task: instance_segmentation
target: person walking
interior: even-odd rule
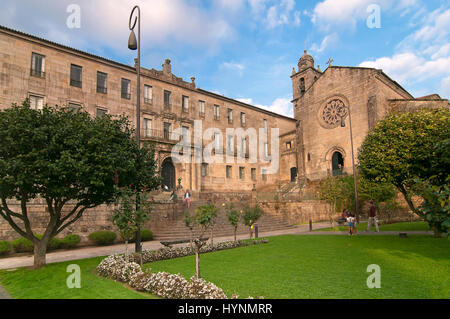
[[[190,208],[191,202],[191,195],[188,189],[187,189],[184,195],[184,200],[186,203],[188,209]]]
[[[355,219],[353,215],[351,213],[347,218],[347,222],[349,229],[348,227],[349,232],[349,236],[353,235],[355,228],[354,229],[355,223]]]
[[[371,199],[370,203],[370,207],[368,223],[368,227],[367,231],[370,231],[373,223],[375,224],[376,232],[379,232],[378,220],[377,218],[376,209],[374,205],[374,203]]]

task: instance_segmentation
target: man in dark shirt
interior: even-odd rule
[[[372,223],[374,223],[376,228],[376,232],[379,232],[378,221],[376,215],[376,209],[372,200],[370,202],[370,209],[368,223],[368,227],[367,231],[370,231],[372,226]]]

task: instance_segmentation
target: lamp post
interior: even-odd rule
[[[131,50],[137,50],[137,59],[136,63],[137,75],[137,96],[136,119],[136,137],[138,149],[140,148],[140,97],[140,57],[140,27],[141,21],[140,10],[139,6],[136,6],[132,9],[129,20],[129,24],[130,34],[128,42],[128,48]],[[140,227],[136,232],[135,249],[136,253],[142,252],[141,237]],[[136,195],[136,210],[138,210],[140,206],[140,198],[138,192]],[[136,23],[138,27],[138,34],[137,39],[133,29],[136,27]],[[134,22],[132,22],[133,17],[136,10],[137,10],[137,15],[134,20]]]
[[[349,120],[350,132],[351,152],[352,161],[352,165],[354,182],[355,202],[356,223],[359,223],[359,212],[358,201],[357,180],[356,170],[355,166],[354,153],[353,139],[352,128],[351,115],[350,106],[347,107],[348,111]],[[341,127],[345,127],[345,118],[344,120],[345,115],[341,115]]]

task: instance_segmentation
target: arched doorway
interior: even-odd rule
[[[344,163],[344,159],[341,153],[336,151],[336,152],[333,153],[332,160],[332,175],[335,176],[342,175],[343,173]]]
[[[175,187],[175,168],[174,166],[171,158],[168,158],[163,161],[161,173],[163,190],[173,190]]]
[[[295,182],[295,181],[297,177],[297,167],[292,167],[290,170],[291,182]]]

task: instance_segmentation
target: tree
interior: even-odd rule
[[[236,243],[237,237],[237,229],[239,224],[241,220],[241,213],[237,210],[235,208],[233,203],[229,203],[228,205],[224,204],[222,205],[225,209],[227,218],[231,225],[233,226],[234,230],[234,240]]]
[[[195,224],[195,218],[188,212],[190,211],[185,211],[184,214],[184,221],[185,225],[190,231],[190,245],[192,251],[193,249],[193,231]]]
[[[115,209],[112,221],[120,229],[120,234],[126,245],[126,258],[128,261],[128,242],[132,240],[137,232],[149,219],[149,215],[151,208],[151,204],[147,199],[146,193],[142,193],[140,200],[141,205],[138,207],[135,206],[137,193],[131,187],[125,187],[121,189],[117,189],[117,197],[116,204],[117,208]]]
[[[200,251],[201,247],[203,247],[206,242],[203,237],[203,236],[208,229],[211,228],[218,213],[218,210],[212,202],[211,202],[206,205],[200,206],[195,210],[194,219],[196,224],[200,227],[200,232],[198,236],[194,239],[195,251],[195,262],[196,276],[198,279],[201,278],[200,269]]]
[[[321,181],[319,191],[320,195],[320,199],[325,200],[330,206],[329,215],[330,223],[334,228],[335,222],[333,217],[336,213],[338,203],[346,198],[347,191],[344,182],[338,177],[329,177]]]
[[[372,181],[392,183],[403,195],[412,212],[424,218],[424,212],[416,208],[411,198],[414,194],[412,188],[416,179],[427,180],[436,185],[444,185],[448,175],[448,161],[443,154],[448,154],[449,150],[436,150],[436,145],[450,138],[450,110],[446,108],[432,110],[428,109],[405,113],[392,113],[378,123],[374,129],[368,134],[360,148],[358,157],[361,171],[365,178]]]
[[[52,238],[77,221],[86,210],[100,205],[113,203],[115,198],[115,180],[120,179],[118,186],[131,184],[131,179],[136,173],[135,156],[137,152],[137,146],[132,139],[132,132],[128,120],[123,117],[115,119],[108,115],[92,119],[87,112],[70,110],[66,108],[50,108],[46,106],[41,110],[32,110],[27,99],[21,106],[13,104],[11,108],[0,111],[0,190],[0,214],[18,234],[33,242],[34,246],[34,267],[39,268],[46,263],[46,253],[47,245]],[[45,200],[48,217],[47,226],[41,239],[37,238],[33,231],[27,207],[30,201],[38,197]],[[8,205],[13,198],[20,203],[20,212],[13,212]]]
[[[252,228],[251,228],[256,221],[264,214],[264,212],[257,204],[252,207],[248,205],[245,206],[243,210],[242,217],[243,224],[249,227],[250,235],[250,240],[252,236]]]

